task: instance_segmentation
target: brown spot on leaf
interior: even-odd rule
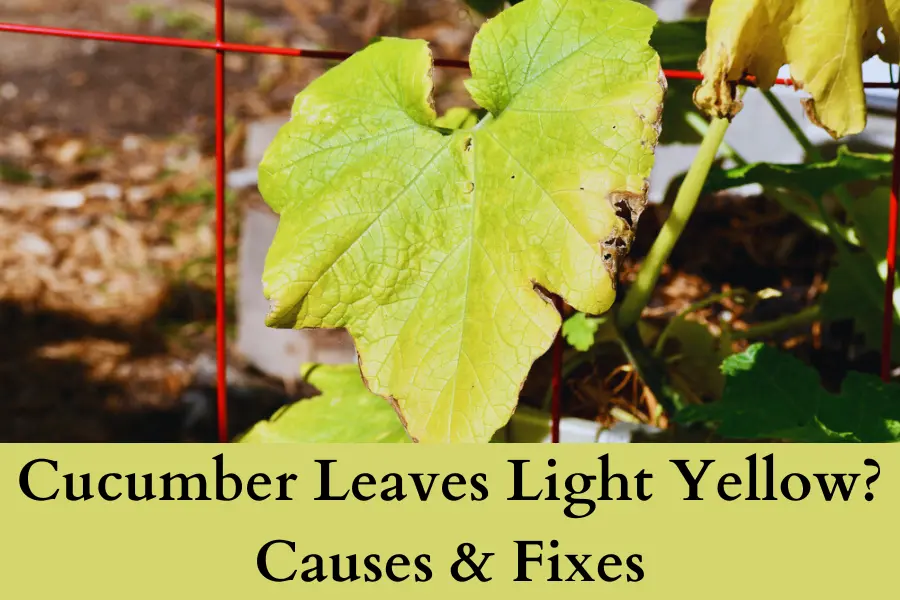
[[[411,435],[408,428],[408,423],[401,410],[398,402],[393,396],[389,395],[390,396],[382,396],[385,400],[389,402],[397,415],[403,427],[407,434],[414,443],[418,443],[420,441]],[[357,353],[357,359],[360,375],[365,386],[370,392],[375,393],[365,375],[365,372],[363,368],[362,359],[359,353]]]
[[[609,194],[608,199],[617,216],[623,221],[628,230],[630,230],[637,226],[639,218],[646,206],[647,199],[646,190],[642,193],[638,193],[626,191],[616,191]]]
[[[833,139],[840,139],[840,137],[836,131],[827,127],[819,118],[816,111],[815,103],[813,99],[805,99],[801,102],[806,115],[810,122],[826,131]]]
[[[729,79],[728,75],[732,68],[733,61],[724,45],[720,44],[716,49],[718,55],[717,66],[714,74],[710,76],[704,68],[708,58],[708,49],[702,53],[698,65],[699,69],[704,75],[704,80],[694,91],[693,98],[695,105],[709,116],[731,120],[739,113],[743,106],[743,102],[738,97],[738,86],[740,79],[750,74],[746,71],[737,79]]]
[[[647,201],[647,187],[646,183],[641,194],[628,191],[617,191],[609,194],[608,200],[619,220],[617,225],[606,239],[601,244],[602,252],[602,259],[615,287],[618,273],[622,261],[629,251],[634,237],[634,232]]]
[[[534,280],[531,280],[532,285],[534,290],[543,301],[552,306],[554,304],[551,298],[552,294],[545,288]]]

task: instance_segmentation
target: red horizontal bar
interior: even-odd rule
[[[195,49],[218,50],[243,53],[277,55],[341,61],[351,56],[351,52],[332,50],[316,50],[253,45],[224,42],[196,40],[167,37],[101,32],[73,29],[6,23],[0,22],[0,31],[80,39]],[[468,69],[468,62],[463,60],[445,59],[435,59],[435,66]]]
[[[0,31],[81,39],[196,49],[215,50],[254,54],[278,55],[340,61],[352,56],[352,52],[333,50],[320,50],[289,48],[243,44],[225,42],[196,40],[166,37],[102,32],[74,29],[26,25],[0,22]],[[666,77],[672,79],[702,80],[702,76],[698,71],[676,70],[664,70]],[[435,66],[452,68],[469,69],[469,62],[464,60],[436,58],[434,62]],[[874,89],[887,89],[900,87],[900,85],[887,82],[866,82],[863,87]],[[775,83],[781,85],[794,85],[791,79],[776,79]],[[753,78],[749,78],[742,83],[748,85],[755,85]]]

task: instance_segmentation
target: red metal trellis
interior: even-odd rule
[[[38,26],[0,22],[0,32],[18,33],[125,43],[207,50],[215,50],[216,184],[216,343],[217,365],[217,413],[218,437],[220,442],[228,442],[226,354],[225,234],[225,53],[232,52],[288,56],[341,61],[349,57],[352,53],[334,50],[313,50],[230,43],[225,40],[225,11],[224,0],[215,0],[215,41],[208,41]],[[887,270],[885,287],[881,374],[884,381],[889,381],[891,365],[891,337],[893,321],[893,294],[896,265],[898,227],[898,186],[900,182],[900,162],[897,157],[900,146],[900,127],[896,127],[890,207],[888,248],[886,255]],[[562,343],[558,339],[554,344],[554,356],[552,441],[559,442],[559,420],[562,389],[561,372]],[[698,71],[664,70],[667,79],[701,80],[702,76]],[[436,58],[433,63],[439,67],[469,69],[468,61]],[[878,82],[865,83],[866,88],[896,88],[898,84]],[[775,83],[781,85],[793,85],[791,79],[777,79]],[[896,114],[900,118],[900,95]],[[748,79],[745,83],[753,86],[754,80]]]

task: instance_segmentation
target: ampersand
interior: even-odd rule
[[[456,581],[465,582],[475,578],[482,582],[490,581],[492,577],[488,577],[483,574],[483,569],[487,561],[495,553],[481,553],[482,557],[481,561],[477,563],[473,560],[476,550],[475,546],[470,543],[462,543],[457,548],[457,553],[460,558],[451,565],[451,575]],[[472,573],[464,577],[460,574],[460,567],[464,565],[468,567]]]

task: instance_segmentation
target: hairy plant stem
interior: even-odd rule
[[[649,301],[662,270],[693,211],[701,194],[707,177],[729,125],[729,121],[725,119],[714,119],[705,135],[699,151],[692,164],[676,196],[671,213],[662,228],[639,271],[637,278],[629,289],[617,314],[617,325],[620,330],[625,330],[635,325]]]

